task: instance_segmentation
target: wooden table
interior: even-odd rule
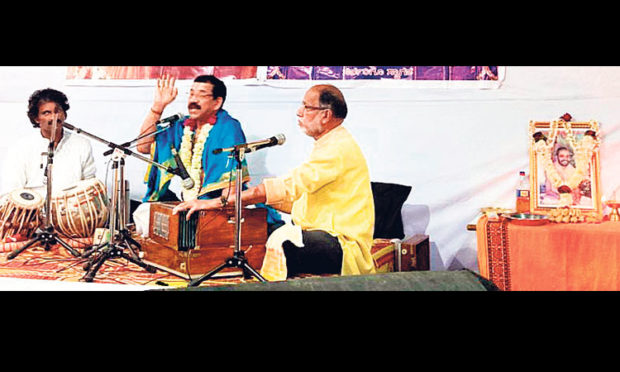
[[[491,222],[485,215],[476,222],[479,274],[492,281],[502,290],[526,291],[620,291],[620,222],[614,222],[567,224],[550,223],[539,226],[523,226],[502,218]]]

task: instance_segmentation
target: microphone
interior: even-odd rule
[[[228,152],[240,149],[245,148],[247,153],[259,150],[263,148],[270,147],[277,145],[283,145],[286,139],[284,134],[278,134],[268,139],[237,145],[233,147],[229,148],[222,148],[213,150],[213,154],[218,154],[222,152]]]
[[[50,141],[50,145],[55,142],[56,132],[59,121],[60,120],[51,120],[53,121],[52,130]]]
[[[181,113],[177,113],[177,114],[171,116],[163,119],[161,119],[154,124],[158,125],[160,124],[167,123],[170,125],[170,124],[179,120],[183,118],[185,115]]]
[[[189,175],[178,153],[175,148],[171,144],[170,148],[178,167],[179,175],[183,180],[182,184],[184,188],[189,190],[190,189],[194,187],[194,181]]]

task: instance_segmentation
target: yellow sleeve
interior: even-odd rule
[[[311,154],[309,159],[301,165],[295,168],[290,172],[286,184],[287,190],[295,200],[304,193],[313,193],[335,180],[340,175],[343,164],[341,154],[333,151],[333,147],[315,148]]]
[[[269,205],[280,211],[291,214],[292,205],[293,201],[290,196],[287,192],[285,184],[286,183],[285,178],[267,178],[262,181],[265,187],[266,199],[265,204]]]
[[[265,186],[267,205],[275,205],[281,203],[291,203],[299,198],[303,193],[313,193],[333,181],[339,176],[342,165],[342,158],[340,154],[315,148],[306,162],[290,171],[287,175],[281,177],[266,179],[263,182]]]

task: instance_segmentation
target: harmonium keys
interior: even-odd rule
[[[235,208],[227,208],[219,210],[200,211],[193,214],[188,222],[186,218],[187,212],[183,211],[173,216],[172,210],[180,202],[157,202],[150,205],[149,238],[162,245],[180,251],[212,247],[221,248],[233,248],[235,235]],[[266,221],[267,211],[263,208],[244,208],[242,212],[241,235],[241,246],[256,245],[265,245],[267,238],[267,225]]]

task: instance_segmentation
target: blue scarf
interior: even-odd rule
[[[229,152],[213,154],[213,150],[220,148],[228,148],[239,144],[246,143],[246,138],[238,120],[231,117],[225,110],[221,109],[217,114],[217,119],[207,138],[202,156],[202,167],[204,175],[201,189],[198,194],[198,199],[211,199],[208,194],[213,191],[223,189],[236,180],[236,160],[229,158]],[[185,121],[189,119],[189,115],[171,124],[169,129],[156,135],[155,142],[151,152],[152,160],[167,167],[177,168],[176,162],[170,148],[171,144],[178,152],[181,145]],[[145,177],[147,191],[142,202],[149,202],[158,201],[168,190],[173,174],[163,171],[158,167],[149,164]],[[267,221],[270,225],[283,223],[278,212],[272,208],[263,204],[259,204],[255,206],[268,209]],[[250,179],[247,163],[243,158],[242,168],[243,189],[247,189],[246,184]]]
[[[246,139],[239,122],[233,118],[224,110],[220,110],[217,115],[217,119],[207,138],[202,156],[202,167],[204,174],[201,189],[198,194],[198,199],[208,199],[207,193],[227,187],[228,183],[236,179],[235,166],[235,161],[229,158],[229,153],[212,154],[213,149],[232,147],[238,144],[245,143]],[[184,124],[189,115],[171,125],[169,129],[155,136],[155,145],[152,150],[152,157],[154,161],[168,167],[176,168],[176,164],[170,148],[171,144],[178,152],[180,147],[183,135]],[[149,165],[145,177],[145,181],[147,185],[147,191],[143,201],[157,201],[167,190],[174,175],[161,170],[157,167]],[[249,174],[245,158],[242,163],[243,182],[249,181]]]

